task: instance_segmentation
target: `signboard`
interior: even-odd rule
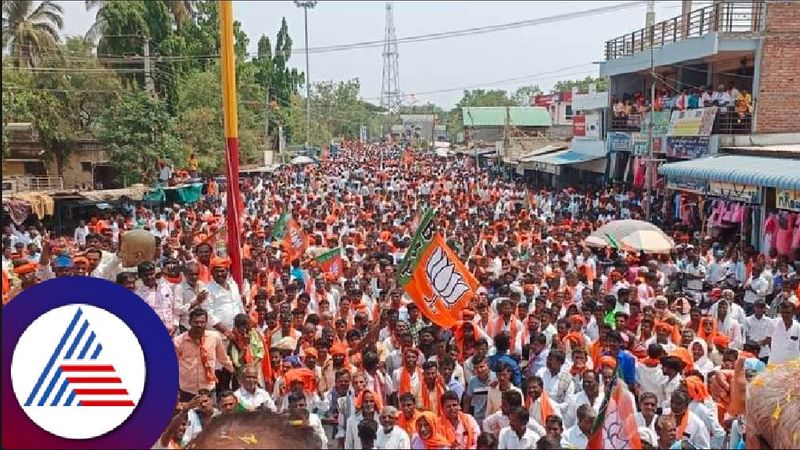
[[[632,133],[632,151],[634,155],[640,156],[648,154],[648,133]],[[653,135],[653,153],[662,153],[665,151],[664,146],[665,140],[666,142],[665,136],[657,136]]]
[[[530,102],[532,106],[536,106],[547,107],[556,103],[560,101],[561,96],[560,92],[555,94],[542,94],[533,96]]]
[[[668,132],[671,118],[671,112],[667,111],[658,111],[653,114],[654,123],[653,134],[655,136],[666,136]],[[648,132],[650,124],[650,113],[644,113],[641,123],[641,128],[642,132]]]
[[[608,132],[608,150],[611,152],[630,151],[632,146],[632,141],[630,133],[618,132]]]
[[[708,107],[689,110],[677,111],[672,112],[667,133],[670,136],[709,136],[713,128],[714,121],[718,107]]]
[[[776,193],[775,208],[780,209],[788,210],[800,212],[800,191],[796,190],[776,189]]]
[[[574,115],[572,121],[573,119],[573,135],[580,137],[586,137],[586,116],[582,115]]]
[[[692,159],[708,155],[709,151],[709,136],[697,136],[675,137],[666,137],[666,153],[668,157]]]
[[[701,194],[706,194],[707,190],[707,182],[703,180],[699,180],[687,178],[669,178],[666,184],[666,188],[672,190],[676,190]]]
[[[760,187],[751,185],[713,181],[709,181],[708,195],[724,198],[730,200],[756,204],[760,203]]]

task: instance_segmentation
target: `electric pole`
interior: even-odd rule
[[[308,10],[314,8],[318,2],[316,0],[304,1],[295,0],[294,4],[298,7],[303,8],[304,12],[304,25],[305,47],[306,70],[305,71],[306,86],[305,113],[306,128],[305,139],[305,149],[309,149],[310,133],[310,83],[309,60],[308,31]]]
[[[148,93],[152,96],[155,92],[154,84],[151,72],[150,47],[150,41],[149,36],[144,36],[143,51],[144,70],[145,88]]]

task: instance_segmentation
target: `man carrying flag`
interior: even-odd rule
[[[305,252],[308,245],[308,239],[305,232],[303,230],[294,219],[290,219],[287,224],[285,233],[283,237],[284,249],[286,253],[286,260],[290,262],[301,258]]]
[[[342,263],[341,248],[337,247],[318,255],[315,259],[320,269],[323,273],[328,274],[333,278],[338,279],[341,277],[342,269]]]

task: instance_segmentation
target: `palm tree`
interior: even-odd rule
[[[57,44],[60,40],[59,32],[63,27],[63,11],[61,6],[49,0],[42,1],[37,6],[35,1],[29,0],[4,0],[2,6],[2,31],[3,47],[7,48],[16,66],[35,66],[43,55],[58,50]]]
[[[176,25],[179,29],[187,22],[195,17],[196,10],[195,9],[194,0],[162,0],[169,9],[172,15]],[[105,22],[101,12],[103,8],[110,0],[85,0],[86,11],[97,8],[98,12],[94,23],[87,32],[86,37],[96,43],[102,36],[105,30]]]

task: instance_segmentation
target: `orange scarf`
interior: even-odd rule
[[[236,346],[240,353],[240,364],[243,365],[251,364],[254,360],[250,346],[249,340],[247,336],[241,332],[238,328],[234,328],[231,332],[232,335],[231,338],[232,343]]]
[[[397,425],[404,430],[410,435],[408,436],[413,436],[416,431],[416,421],[420,416],[420,412],[415,410],[413,418],[407,419],[402,412],[398,411],[397,416]]]
[[[404,365],[401,369],[400,379],[400,383],[398,391],[398,397],[403,394],[407,392],[412,392],[411,385],[411,376]],[[417,375],[419,382],[422,382],[422,373],[419,367],[415,367],[415,372]]]
[[[543,427],[548,417],[554,414],[551,402],[547,391],[543,389],[541,394],[539,398],[540,404],[540,414],[542,422]],[[530,397],[526,397],[525,404],[526,409],[530,409],[533,402]]]
[[[416,425],[418,424],[419,420],[425,420],[428,424],[432,432],[430,436],[426,439],[420,437],[424,444],[426,449],[443,449],[448,448],[450,444],[443,431],[435,414],[428,411],[421,411],[415,423],[415,431],[418,434]]]
[[[183,277],[179,274],[175,276],[171,276],[165,273],[161,274],[163,275],[164,280],[172,284],[177,284],[181,282]]]
[[[441,404],[441,399],[446,389],[445,388],[443,380],[441,376],[437,376],[434,387],[435,391],[435,401],[438,407],[436,412],[439,414],[443,414],[443,408]],[[430,392],[426,382],[420,378],[420,393],[422,400],[423,408],[429,411],[433,411],[434,406],[431,402],[430,397]]]
[[[265,388],[268,392],[271,391],[274,381],[274,374],[271,365],[271,341],[272,331],[267,330],[262,337],[265,349],[265,355],[261,362],[265,386]]]
[[[476,447],[476,437],[470,424],[468,415],[462,412],[458,412],[458,420],[465,433],[466,440],[463,448],[467,448],[467,449]],[[449,444],[449,448],[458,448],[457,437],[457,428],[442,414],[439,420],[442,431]]]
[[[204,369],[204,373],[207,383],[216,383],[217,379],[214,370],[214,365],[210,361],[209,355],[205,347],[206,334],[204,332],[200,339],[199,345],[200,347],[200,358]],[[190,336],[189,338],[194,342],[194,341]]]
[[[600,359],[603,353],[603,349],[598,339],[592,342],[589,346],[589,351],[590,357],[593,362],[593,367],[600,367]]]
[[[680,423],[677,428],[676,435],[676,439],[680,440],[684,438],[684,434],[688,424],[688,418],[690,411],[689,413],[688,408],[684,413]]]
[[[644,358],[640,360],[644,366],[649,367],[651,367],[650,368],[658,366],[660,364],[660,360],[657,358],[651,358],[647,357],[649,358]]]
[[[516,336],[517,332],[517,321],[516,317],[512,313],[509,323],[509,334],[510,342],[512,346],[515,341]],[[492,328],[492,337],[496,336],[503,330],[505,322],[502,314],[495,319]]]

